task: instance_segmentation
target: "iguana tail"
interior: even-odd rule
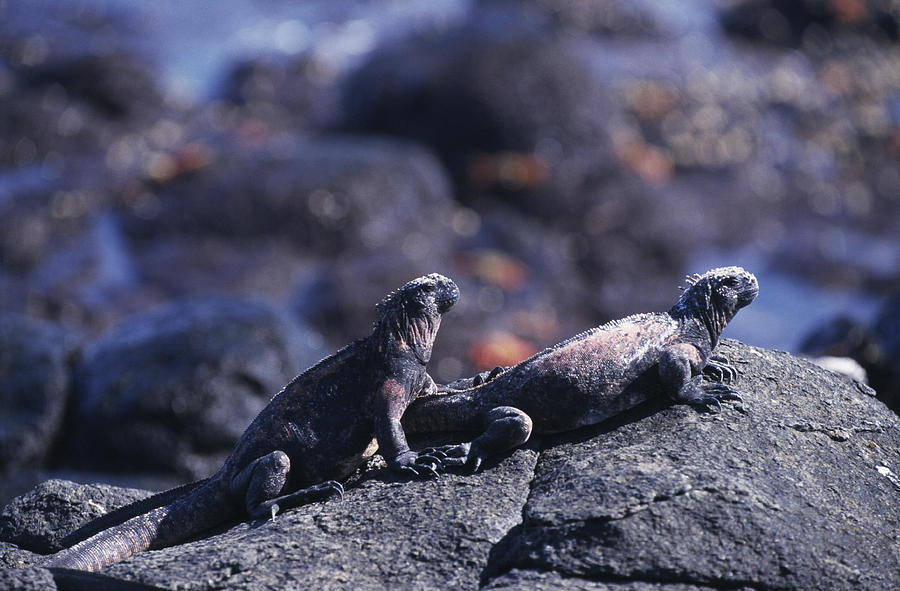
[[[168,504],[132,518],[118,525],[102,531],[75,545],[50,556],[41,566],[48,568],[63,568],[87,571],[95,571],[145,550],[176,544],[228,520],[230,516],[228,495],[219,481],[213,480],[204,484],[192,492]]]
[[[154,509],[170,504],[179,499],[188,495],[206,483],[208,479],[198,481],[163,491],[141,500],[125,505],[88,522],[66,535],[60,542],[62,548],[68,548],[102,531],[123,523],[129,519],[146,513]]]

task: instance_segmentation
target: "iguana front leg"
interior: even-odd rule
[[[406,388],[395,379],[387,378],[381,387],[376,398],[374,426],[380,453],[385,459],[392,470],[416,476],[423,474],[437,476],[441,465],[441,459],[426,452],[417,452],[410,449],[401,422],[401,417],[409,402]],[[429,376],[424,388],[435,388]]]
[[[743,401],[736,391],[725,383],[707,384],[701,384],[701,371],[707,364],[703,359],[698,349],[692,345],[682,343],[670,347],[663,352],[659,364],[659,376],[664,388],[672,399],[679,403],[688,404],[698,407],[712,405],[721,411],[721,405],[720,401],[729,400]]]

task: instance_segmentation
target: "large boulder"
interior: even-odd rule
[[[867,381],[876,391],[879,399],[895,412],[900,413],[900,292],[887,298],[871,324],[843,316],[830,319],[815,328],[804,337],[799,350],[807,355],[818,358],[849,358],[857,362],[865,372]]]
[[[476,11],[468,23],[437,34],[420,35],[379,49],[359,70],[348,78],[344,92],[344,129],[412,138],[434,149],[451,171],[462,196],[474,202],[476,198],[501,196],[529,213],[551,215],[581,203],[584,184],[608,174],[615,165],[608,130],[609,97],[574,44],[563,38],[545,34],[525,23],[515,11]]]
[[[15,315],[3,315],[0,319],[0,474],[8,475],[24,468],[32,468],[42,465],[47,458],[63,419],[71,385],[71,365],[78,350],[78,340],[58,327],[27,317]]]
[[[271,520],[235,525],[193,542],[136,556],[103,569],[106,576],[165,587],[182,589],[316,587],[371,589],[407,587],[421,589],[677,589],[766,588],[893,589],[900,571],[897,494],[900,489],[899,420],[864,386],[789,355],[725,341],[718,348],[738,368],[744,405],[727,403],[720,413],[701,413],[689,407],[651,402],[600,426],[535,441],[487,464],[479,474],[447,474],[431,480],[399,482],[377,461],[349,483],[345,500],[303,506]],[[22,556],[21,550],[9,544],[0,547],[3,556]],[[32,510],[52,513],[65,509],[49,502]]]
[[[56,176],[80,174],[83,168],[104,169],[94,161],[87,165],[86,158],[103,158],[107,150],[120,136],[151,124],[165,112],[168,105],[156,81],[156,67],[146,50],[146,29],[135,16],[123,10],[107,9],[100,5],[76,7],[62,3],[5,11],[0,26],[0,100],[4,101],[0,114],[3,134],[0,138],[0,167],[42,167]]]
[[[210,144],[210,164],[194,172],[160,182],[153,212],[128,217],[127,232],[139,245],[155,245],[160,236],[209,236],[240,240],[285,241],[313,256],[333,258],[347,252],[408,251],[423,256],[431,250],[439,253],[448,234],[448,221],[452,208],[448,181],[438,161],[426,150],[408,143],[383,139],[342,136],[307,138],[284,135],[261,138],[259,144],[230,145],[241,141],[236,137]]]
[[[76,387],[73,418],[67,446],[77,465],[113,467],[133,472],[148,471],[176,472],[189,477],[205,476],[216,469],[253,418],[290,379],[325,355],[318,334],[289,320],[268,305],[250,300],[200,297],[177,301],[130,317],[85,350],[84,357],[76,371]]]
[[[51,479],[36,486],[33,490],[13,500],[0,513],[0,540],[17,545],[20,549],[44,554],[61,550],[61,539],[87,521],[101,516],[116,508],[149,497],[148,491],[100,485],[81,485],[69,481]]]

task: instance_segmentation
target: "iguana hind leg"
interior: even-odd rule
[[[525,443],[529,438],[532,431],[532,420],[526,413],[517,408],[509,406],[501,406],[492,409],[485,414],[485,422],[488,426],[483,433],[470,442],[431,448],[423,452],[439,458],[443,466],[459,466],[471,464],[476,473],[486,458],[503,452]]]
[[[308,503],[326,499],[337,493],[343,499],[343,487],[337,481],[327,481],[283,495],[280,494],[285,486],[290,468],[290,459],[286,453],[280,450],[276,450],[253,461],[240,472],[233,482],[233,491],[238,494],[243,491],[247,513],[254,518],[274,517],[280,511]]]

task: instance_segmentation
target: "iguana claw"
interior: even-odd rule
[[[473,447],[471,442],[463,442],[465,443],[447,445],[428,448],[422,452],[432,456],[440,456],[441,467],[455,466],[456,467],[471,464],[473,468],[473,473],[478,472],[486,456],[477,451],[473,451]]]
[[[441,459],[425,454],[427,455],[420,455],[416,461],[416,468],[425,472],[429,476],[435,477],[439,476],[439,471],[443,469],[443,465]]]
[[[335,493],[339,496],[339,499],[342,503],[344,500],[344,489],[342,485],[336,481],[333,480],[322,483],[326,485]]]
[[[439,457],[428,450],[421,452],[408,451],[388,464],[395,470],[402,473],[418,477],[423,476],[430,476],[435,477],[439,475],[439,471],[443,469],[443,458]]]
[[[694,407],[706,407],[710,405],[715,405],[717,412],[722,412],[721,401],[727,400],[738,401],[743,407],[743,398],[732,388],[725,384],[718,383],[714,384],[708,384],[701,386],[703,395],[690,402]]]
[[[735,382],[737,378],[737,370],[729,361],[726,357],[714,354],[709,357],[706,365],[703,369],[703,373],[712,379],[725,384],[730,384]]]

